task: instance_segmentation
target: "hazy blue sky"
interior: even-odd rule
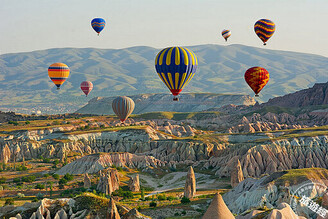
[[[69,47],[122,48],[141,45],[159,48],[177,45],[221,44],[219,45],[240,44],[252,46],[263,47],[261,42],[254,33],[253,26],[258,19],[265,18],[273,20],[276,24],[276,31],[266,47],[272,49],[296,51],[323,55],[328,57],[328,0],[192,0],[59,0],[0,0],[0,54],[54,48]],[[105,19],[107,24],[100,37],[91,29],[90,21],[95,17],[101,17]],[[227,44],[221,36],[222,29],[229,29],[233,32]]]

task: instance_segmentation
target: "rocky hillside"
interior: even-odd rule
[[[94,87],[89,98],[100,96],[130,95],[145,93],[169,92],[157,75],[154,68],[154,59],[160,49],[139,46],[125,49],[61,48],[14,54],[5,54],[0,56],[0,85],[2,89],[0,100],[2,104],[0,110],[13,110],[18,109],[22,112],[41,110],[42,112],[58,114],[76,110],[85,104],[87,100],[79,88],[81,81],[88,80],[93,81]],[[198,56],[199,68],[193,79],[184,90],[184,92],[200,92],[244,94],[254,95],[244,80],[243,74],[250,66],[265,66],[270,73],[270,81],[261,93],[261,100],[264,101],[270,98],[303,89],[307,88],[315,83],[327,81],[327,58],[320,56],[309,54],[271,50],[240,45],[221,46],[217,45],[201,45],[188,47]],[[47,72],[48,66],[55,62],[64,62],[70,67],[71,72],[67,81],[63,84],[62,89],[58,91],[48,77]]]
[[[168,94],[145,94],[128,96],[134,100],[136,104],[135,109],[133,113],[138,114],[150,112],[172,111],[175,112],[197,112],[207,110],[211,108],[219,107],[230,104],[241,105],[254,105],[256,100],[248,95],[235,95],[221,94],[199,93],[185,93],[180,95],[180,101],[176,102],[172,101],[172,95]],[[111,106],[112,102],[116,97],[108,97],[104,98],[98,97],[90,100],[87,105],[76,111],[77,113],[88,114],[95,114],[100,115],[105,114],[114,114]]]
[[[266,103],[262,104],[264,106],[271,106],[292,107],[300,107],[318,105],[328,105],[328,82],[324,83],[316,83],[313,87],[295,92],[296,93],[292,93],[279,97],[278,97],[271,99]]]

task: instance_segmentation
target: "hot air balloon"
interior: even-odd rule
[[[196,71],[198,64],[197,58],[195,54],[190,50],[186,48],[180,47],[170,47],[164,49],[158,53],[155,62],[155,67],[158,74],[161,79],[175,97],[174,97],[173,101],[178,101],[177,96],[189,82],[193,77]]]
[[[275,24],[271,20],[265,19],[260,19],[255,23],[254,28],[255,32],[259,38],[263,41],[264,45],[266,45],[266,43],[273,34],[274,34],[275,30]]]
[[[252,67],[246,71],[244,76],[247,83],[255,93],[256,98],[257,97],[259,96],[258,94],[268,82],[269,80],[269,74],[267,70],[261,67]]]
[[[67,65],[62,63],[54,63],[50,65],[48,69],[48,74],[50,78],[57,87],[57,89],[60,89],[60,87],[65,81],[68,78],[70,70],[69,69]]]
[[[91,25],[94,30],[98,33],[98,37],[100,33],[104,28],[106,23],[104,19],[102,18],[95,18],[91,21]]]
[[[231,31],[229,30],[223,30],[222,33],[222,35],[225,40],[226,42],[227,40],[231,35]]]
[[[112,105],[113,110],[116,115],[117,115],[123,124],[125,120],[126,120],[133,111],[135,106],[135,105],[134,101],[130,98],[125,96],[120,96],[113,100]]]
[[[93,88],[93,86],[92,82],[88,81],[83,81],[80,85],[81,90],[85,93],[86,96],[90,93]]]

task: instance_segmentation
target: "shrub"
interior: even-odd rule
[[[51,176],[48,174],[44,174],[43,177],[47,178],[47,177]]]
[[[40,189],[38,190],[45,189],[45,185],[43,184],[38,183],[35,187],[35,189]]]
[[[145,199],[145,195],[143,187],[141,190],[141,199],[144,200]]]
[[[0,184],[2,184],[6,183],[7,179],[6,177],[0,177]]]
[[[9,205],[14,205],[14,199],[12,198],[9,198],[5,199],[5,201],[4,206]]]
[[[148,196],[144,198],[146,199],[144,200],[150,201],[148,200],[152,200],[152,198],[150,196]]]
[[[181,213],[182,215],[186,215],[186,211],[184,209]]]
[[[51,162],[49,158],[43,158],[43,162],[46,163],[50,163]]]
[[[166,200],[166,195],[164,194],[160,195],[157,196],[158,200],[159,200],[161,201]]]
[[[26,125],[30,124],[30,121],[25,121],[25,124],[28,124]]]
[[[176,199],[174,196],[169,196],[168,195],[167,200],[172,201]]]
[[[30,176],[25,176],[21,178],[21,181],[24,182],[34,182],[36,178],[36,176],[32,175],[28,175]]]
[[[18,166],[16,167],[16,171],[26,171],[28,168],[26,166],[22,165],[23,166]]]
[[[30,201],[34,202],[38,202],[40,200],[36,197],[35,197]]]
[[[20,198],[22,198],[26,196],[22,193],[17,193],[17,197]]]
[[[154,201],[153,201],[149,203],[149,206],[152,207],[156,207],[157,205],[158,204]]]
[[[44,195],[45,194],[43,194],[39,192],[38,194],[37,192],[36,198],[39,200],[43,199]]]
[[[190,199],[185,197],[184,196],[181,200],[181,203],[184,204],[190,203]]]
[[[9,121],[8,124],[12,124],[16,126],[20,124],[16,121]]]
[[[67,180],[68,181],[66,182],[71,181],[75,178],[74,177],[72,174],[66,173],[63,178]]]
[[[14,178],[13,181],[14,183],[18,183],[22,180],[19,178]]]
[[[54,121],[53,120],[52,125],[60,125],[60,122],[58,121]]]
[[[58,180],[60,176],[57,174],[53,174],[52,177],[57,180]]]
[[[58,165],[59,164],[59,160],[57,159],[53,161],[54,166],[55,165]]]

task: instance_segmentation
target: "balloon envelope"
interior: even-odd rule
[[[227,40],[231,35],[231,31],[229,30],[223,30],[222,33],[223,38],[227,41]]]
[[[269,74],[267,70],[261,67],[252,67],[246,71],[244,76],[247,83],[249,85],[256,95],[257,97],[258,95],[258,94],[268,82],[269,80]]]
[[[92,82],[88,81],[83,81],[80,85],[81,90],[85,93],[86,96],[90,93],[93,88],[93,86]]]
[[[120,96],[113,100],[112,105],[113,110],[116,115],[118,116],[122,123],[123,122],[124,122],[134,110],[135,105],[134,101],[130,98],[125,96]]]
[[[69,69],[67,65],[63,63],[54,63],[50,65],[48,69],[48,74],[50,78],[57,87],[58,90],[60,87],[65,81],[68,78],[70,70]]]
[[[198,63],[196,55],[190,50],[186,48],[180,47],[169,47],[159,52],[155,60],[155,67],[159,77],[160,77],[163,82],[169,89],[174,96],[177,96],[189,82],[193,77],[197,69]]]
[[[99,36],[99,34],[104,28],[106,23],[104,19],[102,18],[94,18],[91,22],[91,24],[92,28],[98,33]]]
[[[258,37],[263,41],[264,45],[266,45],[266,43],[269,39],[274,34],[275,30],[275,24],[271,20],[265,19],[261,19],[257,21],[254,26],[254,30]]]

